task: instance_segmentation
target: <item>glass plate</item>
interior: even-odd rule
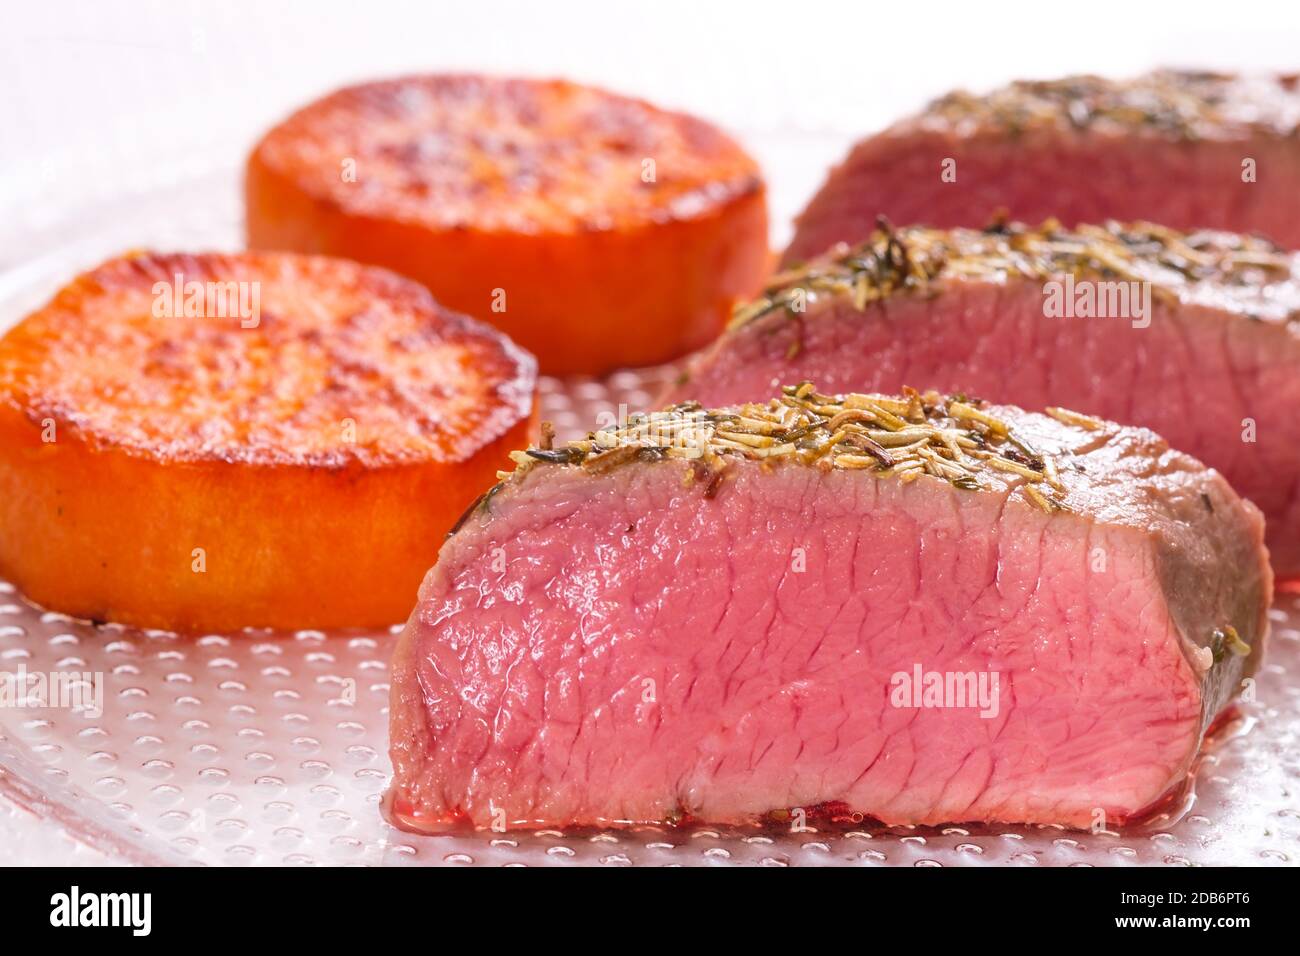
[[[36,608],[0,581],[0,671],[102,673],[103,715],[66,710],[0,709],[0,842],[11,862],[436,865],[1090,865],[1295,864],[1300,850],[1300,598],[1282,595],[1273,614],[1273,638],[1256,694],[1207,748],[1188,792],[1175,808],[1123,833],[1082,833],[1051,827],[880,828],[852,822],[800,833],[765,828],[639,827],[623,830],[417,837],[390,827],[379,810],[390,772],[387,751],[388,659],[395,633],[218,633],[194,638],[81,622]],[[239,248],[241,215],[236,171],[178,168],[162,182],[154,174],[51,206],[33,203],[12,234],[21,238],[0,250],[0,330],[15,322],[79,270],[132,246],[170,249]],[[605,380],[542,381],[543,415],[569,436],[595,428],[598,415],[645,408],[672,369],[619,372]]]

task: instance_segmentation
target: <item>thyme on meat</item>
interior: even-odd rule
[[[1228,653],[1242,657],[1249,656],[1252,648],[1239,635],[1236,629],[1231,625],[1227,625],[1222,628],[1217,628],[1213,631],[1210,646],[1214,662],[1219,663],[1225,658]]]
[[[962,490],[978,490],[995,476],[1012,483],[1029,503],[1049,514],[1067,509],[1068,490],[1057,455],[1038,449],[978,399],[905,389],[902,395],[854,394],[831,396],[818,392],[810,381],[787,387],[770,402],[710,410],[690,401],[659,412],[633,415],[623,425],[592,432],[586,438],[553,448],[532,448],[510,454],[516,470],[499,474],[503,479],[520,478],[539,465],[572,465],[599,475],[631,461],[684,460],[692,463],[683,480],[703,487],[706,498],[715,496],[723,483],[729,457],[761,461],[766,468],[783,461],[828,470],[861,470],[907,483],[924,476],[941,479]],[[1102,422],[1056,408],[1057,419],[1070,428],[1102,427]]]
[[[1047,81],[1017,81],[984,96],[958,90],[932,102],[920,120],[929,125],[939,123],[963,129],[998,127],[1015,136],[1036,128],[1084,131],[1104,126],[1119,129],[1146,130],[1169,138],[1191,141],[1224,134],[1227,129],[1281,136],[1293,135],[1297,130],[1296,91],[1277,79],[1237,77],[1207,72],[1160,70],[1126,81],[1086,75]]]
[[[732,331],[776,312],[796,317],[821,296],[846,301],[862,312],[870,304],[901,293],[930,293],[941,278],[1003,280],[1011,276],[1041,282],[1065,276],[1150,283],[1154,296],[1172,299],[1196,283],[1211,282],[1247,294],[1260,291],[1267,284],[1291,278],[1294,257],[1264,239],[1209,231],[1186,234],[1147,222],[1084,225],[1068,231],[1053,219],[1033,227],[999,218],[985,230],[938,230],[920,227],[895,228],[882,216],[871,238],[852,246],[841,243],[812,263],[775,275],[757,299],[737,307],[727,328]]]
[[[477,497],[462,513],[448,532],[447,537],[449,538],[457,533],[475,512],[481,511],[486,514],[490,509],[490,503],[492,499],[503,487],[505,478],[508,477],[508,473],[497,472],[500,480],[485,492]]]

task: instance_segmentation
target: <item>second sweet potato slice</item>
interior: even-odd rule
[[[407,78],[346,88],[307,106],[267,134],[249,159],[246,182],[248,238],[252,247],[324,253],[389,267],[427,285],[441,302],[499,327],[535,354],[548,374],[593,373],[666,361],[707,343],[721,331],[732,302],[755,291],[767,268],[765,189],[756,164],[733,140],[703,120],[570,82],[442,75]]]

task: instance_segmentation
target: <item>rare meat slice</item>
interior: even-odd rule
[[[518,467],[475,507],[442,549],[394,654],[391,706],[392,812],[404,826],[432,830],[459,823],[504,829],[690,818],[726,824],[830,804],[899,825],[976,820],[1108,826],[1139,814],[1183,781],[1209,723],[1259,662],[1271,584],[1259,513],[1219,476],[1148,431],[1109,424],[1056,408],[1046,415],[923,394],[828,397],[804,382],[766,403],[709,411],[688,403],[565,446],[514,454]]]
[[[1150,220],[1181,229],[1207,228],[1260,233],[1290,248],[1300,248],[1300,91],[1296,77],[1241,77],[1162,71],[1121,83],[1088,75],[1047,82],[1018,82],[984,97],[952,92],[921,113],[857,144],[801,214],[785,262],[804,261],[840,241],[856,242],[869,234],[878,216],[939,227],[981,227],[999,207],[1016,219],[1035,221],[1055,216],[1068,225],[1118,218]]]
[[[1300,258],[1258,240],[1207,232],[1185,235],[1146,223],[1066,230],[1050,222],[1036,228],[1005,224],[984,232],[881,228],[870,240],[775,278],[761,299],[739,310],[728,332],[664,399],[718,405],[766,398],[775,383],[812,379],[829,391],[894,391],[911,382],[1032,408],[1058,403],[1104,418],[1152,428],[1171,443],[1221,471],[1237,491],[1260,507],[1267,518],[1269,547],[1279,575],[1300,573],[1300,329]]]

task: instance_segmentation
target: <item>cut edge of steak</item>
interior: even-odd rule
[[[773,383],[812,378],[829,391],[891,391],[911,381],[1031,408],[1057,402],[1111,420],[1150,427],[1179,449],[1220,470],[1238,492],[1254,501],[1266,515],[1275,567],[1285,577],[1300,571],[1300,431],[1292,411],[1300,401],[1300,257],[1259,239],[1209,231],[1187,234],[1146,223],[1120,223],[1064,229],[1053,221],[1034,227],[1000,221],[984,231],[882,226],[864,243],[840,247],[804,267],[775,276],[760,298],[738,309],[729,328],[661,398],[664,403],[695,399],[712,406],[755,400],[770,394]],[[1049,308],[1051,295],[1074,306],[1071,292],[1092,291],[1098,307],[1121,292],[1145,315],[1073,315]]]
[[[817,255],[838,241],[856,242],[868,234],[878,215],[940,227],[980,227],[1000,208],[1013,218],[1036,221],[1053,215],[1069,225],[1112,218],[1147,219],[1181,229],[1212,228],[1263,234],[1291,248],[1300,247],[1300,95],[1295,76],[1240,76],[1163,70],[1121,81],[1083,75],[1048,81],[1018,81],[984,96],[955,91],[930,104],[924,111],[856,144],[796,219],[796,233],[782,260],[788,264]]]
[[[463,825],[499,829],[676,821],[752,823],[792,809],[834,804],[888,823],[994,822],[1087,825],[1129,821],[1184,780],[1208,726],[1263,653],[1271,580],[1259,513],[1219,476],[1149,433],[1054,408],[1048,416],[931,393],[829,396],[803,382],[768,402],[712,411],[687,403],[559,447],[515,452],[516,469],[472,508],[430,572],[393,658],[391,818],[404,827],[432,832]],[[948,694],[981,688],[978,703],[926,697],[935,673]]]

